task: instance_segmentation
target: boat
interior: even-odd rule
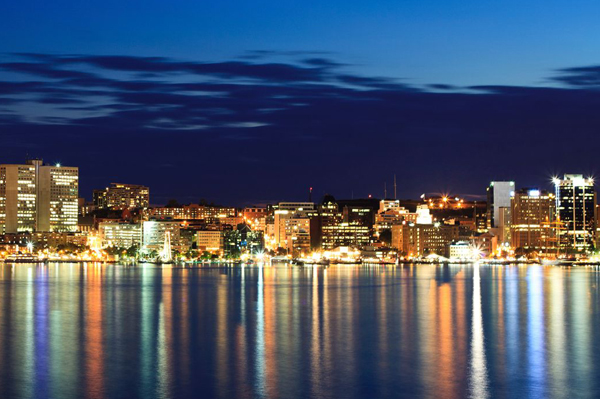
[[[36,263],[41,262],[39,258],[39,257],[33,255],[25,254],[16,254],[12,255],[8,255],[4,260],[6,263]]]

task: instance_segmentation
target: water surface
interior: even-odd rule
[[[420,265],[388,266],[333,266],[329,268],[263,267],[186,268],[82,264],[18,265],[0,265],[0,398],[161,398],[165,397],[274,398],[357,398],[361,397],[460,398],[466,397],[553,398],[600,397],[600,313],[598,269],[531,266]]]

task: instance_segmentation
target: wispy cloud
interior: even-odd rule
[[[531,169],[533,164],[550,170],[555,158],[568,165],[595,158],[600,128],[600,67],[576,67],[557,70],[545,87],[488,85],[459,87],[438,83],[416,87],[400,79],[356,74],[352,66],[336,60],[333,54],[313,52],[267,52],[248,52],[247,57],[217,62],[185,61],[162,57],[29,54],[10,55],[0,66],[1,76],[12,76],[0,81],[0,130],[15,132],[0,138],[5,152],[33,142],[49,151],[88,152],[94,139],[101,146],[118,143],[123,162],[141,162],[148,154],[182,154],[181,159],[163,161],[176,166],[184,163],[186,170],[196,170],[194,162],[202,162],[203,187],[219,185],[219,178],[243,173],[251,181],[245,189],[235,180],[241,196],[260,198],[272,194],[258,191],[263,186],[289,183],[290,176],[313,185],[315,179],[339,182],[342,175],[353,181],[370,180],[374,173],[394,171],[420,193],[432,188],[420,187],[415,170],[444,186]],[[566,137],[577,137],[588,143],[576,157],[557,144]],[[165,186],[176,176],[165,179]]]

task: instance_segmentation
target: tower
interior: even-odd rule
[[[557,220],[560,224],[559,237],[559,249],[566,251],[580,252],[589,250],[594,247],[594,234],[596,222],[595,212],[596,206],[596,197],[593,179],[587,179],[578,174],[565,174],[563,179],[555,178],[553,182],[555,186],[556,204],[556,214]]]

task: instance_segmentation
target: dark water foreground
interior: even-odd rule
[[[531,266],[394,266],[390,267],[334,266],[326,270],[294,267],[176,268],[152,266],[132,267],[64,264],[46,265],[0,265],[0,398],[43,398],[276,397],[294,398],[303,397],[348,398],[357,397],[461,397],[552,398],[600,397],[600,274],[598,269]]]

